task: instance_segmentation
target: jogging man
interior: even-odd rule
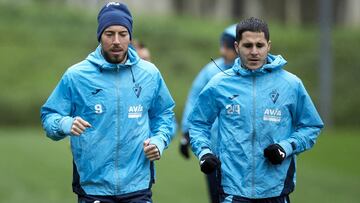
[[[192,148],[195,154],[200,160],[201,171],[208,174],[219,168],[221,169],[222,202],[245,203],[278,203],[289,202],[289,195],[295,188],[295,169],[296,155],[311,148],[315,143],[322,127],[323,123],[311,99],[299,78],[283,69],[286,63],[285,59],[279,55],[269,54],[271,44],[268,27],[264,21],[254,18],[250,18],[240,22],[237,26],[235,48],[239,56],[235,61],[234,67],[213,77],[200,94],[193,111],[190,115],[190,135]],[[218,135],[217,140],[219,144],[216,155],[213,151],[210,130],[216,118],[218,119]]]
[[[236,34],[236,25],[231,25],[225,29],[220,38],[220,51],[221,57],[207,64],[200,72],[194,81],[188,96],[183,114],[182,121],[182,130],[183,136],[180,143],[180,151],[183,156],[188,159],[190,157],[189,152],[189,127],[188,116],[190,112],[194,106],[196,100],[199,94],[203,88],[213,76],[220,72],[228,69],[232,67],[235,59],[237,56],[234,45]],[[219,201],[218,183],[216,175],[216,171],[207,175],[207,179],[209,195],[210,199],[212,203],[218,203]],[[217,125],[216,121],[212,127],[212,135],[211,137],[213,152],[216,153],[216,146]]]
[[[71,141],[71,147],[73,158],[73,190],[78,196],[79,202],[105,202],[109,203],[122,202],[152,202],[151,186],[154,182],[154,161],[160,159],[164,149],[168,146],[173,135],[174,117],[173,109],[174,102],[158,69],[151,63],[139,58],[135,50],[130,44],[132,36],[132,17],[126,5],[115,2],[109,2],[101,9],[98,15],[97,39],[100,45],[86,59],[74,65],[67,70],[46,102],[41,109],[42,124],[48,137],[54,140],[60,140],[69,136]]]

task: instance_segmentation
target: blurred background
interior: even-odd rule
[[[321,114],[326,126],[313,149],[298,156],[297,187],[291,197],[294,203],[307,202],[360,202],[360,164],[357,157],[360,153],[358,145],[360,141],[360,90],[359,86],[360,66],[359,60],[360,36],[360,1],[356,0],[159,0],[125,0],[134,17],[134,37],[145,44],[151,52],[152,60],[160,70],[176,102],[176,119],[180,121],[187,94],[193,80],[201,68],[210,61],[210,57],[219,57],[219,38],[224,28],[246,17],[253,16],[263,18],[269,23],[273,54],[280,54],[288,61],[287,70],[299,76],[303,81]],[[97,12],[106,1],[92,0],[24,0],[20,1],[0,0],[0,55],[1,59],[0,82],[0,203],[16,203],[75,202],[77,197],[71,192],[72,162],[68,139],[57,142],[50,141],[41,129],[39,110],[67,68],[83,59],[96,48]],[[157,181],[153,188],[154,202],[161,203],[171,202],[178,203],[208,202],[204,176],[200,172],[197,159],[193,156],[189,161],[182,158],[178,150],[180,131],[160,161],[156,163],[157,171]]]

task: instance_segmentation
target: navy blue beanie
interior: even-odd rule
[[[228,34],[224,33],[221,35],[221,39],[220,40],[221,46],[226,46],[224,47],[230,48],[235,50],[234,43],[237,40],[232,36]]]
[[[101,36],[104,30],[108,27],[114,25],[120,25],[125,27],[128,31],[131,39],[132,31],[132,25],[133,23],[132,16],[126,5],[121,3],[115,2],[110,2],[103,6],[103,7],[100,11],[97,18],[98,21],[97,36],[98,41],[100,42]]]
[[[234,43],[236,40],[236,24],[235,24],[226,28],[222,34],[220,38],[221,47],[222,46],[224,46],[228,48],[231,48],[235,50]]]

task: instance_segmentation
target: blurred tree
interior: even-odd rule
[[[281,23],[285,23],[286,19],[286,0],[274,0],[270,1],[264,1],[262,2],[263,10],[263,18],[267,20],[268,21],[276,21]]]
[[[345,3],[345,9],[346,11],[344,13],[345,24],[359,27],[360,25],[360,1],[358,0],[346,0]]]
[[[285,20],[286,24],[291,25],[300,25],[301,21],[301,14],[300,7],[301,1],[299,0],[285,0]]]
[[[263,13],[262,4],[261,0],[245,0],[243,7],[244,5],[243,16],[246,17],[257,17],[261,18]]]
[[[173,6],[175,10],[176,14],[180,15],[184,14],[185,8],[185,2],[186,4],[185,0],[173,0]]]
[[[243,6],[242,0],[232,0],[232,4],[231,17],[236,19],[241,17],[242,15],[242,4]]]
[[[151,1],[143,0],[121,0],[135,11],[144,14],[150,14],[163,15],[175,13],[179,15],[187,15],[203,17],[210,17],[218,19],[230,19],[228,18],[238,19],[253,16],[264,18],[271,21],[276,21],[290,25],[300,25],[315,24],[318,20],[319,1],[321,0],[231,0],[155,0]],[[333,5],[331,18],[334,23],[348,25],[354,27],[360,27],[360,0],[333,0]],[[112,0],[25,0],[19,1],[3,0],[1,1],[16,3],[32,2],[40,4],[65,4],[69,6],[85,6],[91,8],[98,8],[103,4]]]
[[[320,55],[319,59],[320,63],[319,73],[320,89],[319,95],[320,107],[320,113],[324,122],[327,127],[332,127],[333,123],[332,107],[333,75],[333,61],[331,41],[332,25],[332,17],[331,19],[332,11],[332,0],[320,0],[319,14],[320,34],[320,39],[319,49]]]

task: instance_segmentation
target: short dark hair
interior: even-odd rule
[[[241,21],[238,24],[236,28],[236,41],[238,42],[240,41],[242,37],[242,33],[247,31],[254,32],[263,32],[267,41],[269,41],[270,37],[270,35],[267,23],[260,19],[254,17],[250,17]]]

